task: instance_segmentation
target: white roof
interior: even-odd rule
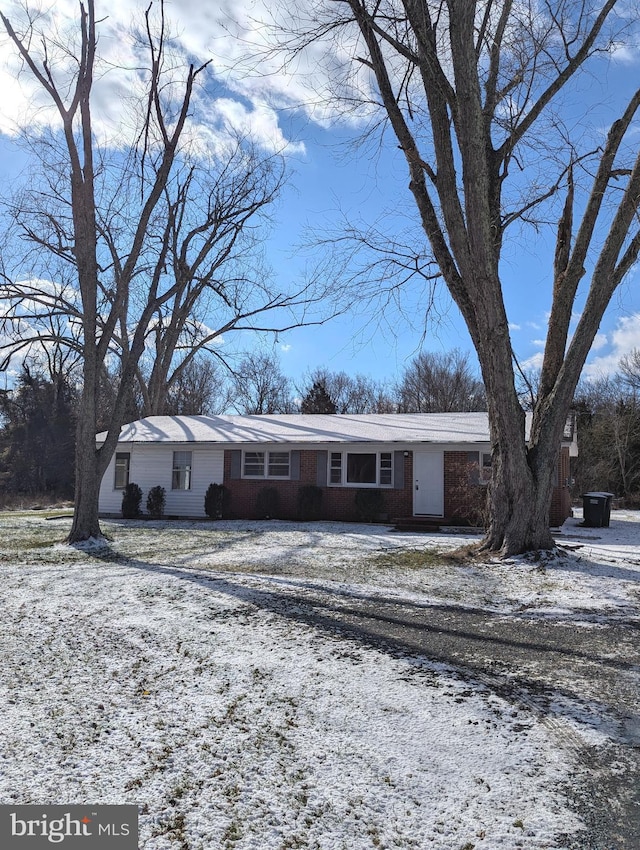
[[[287,414],[236,416],[151,416],[123,426],[118,442],[147,443],[217,443],[221,444],[274,443],[308,444],[315,443],[463,443],[489,443],[488,413],[484,412],[468,413],[328,415],[324,414]],[[98,442],[104,442],[107,433],[97,435]]]

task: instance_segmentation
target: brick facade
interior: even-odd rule
[[[300,450],[299,476],[298,480],[248,479],[232,475],[232,450],[225,450],[224,467],[224,483],[231,493],[230,516],[237,518],[256,518],[256,503],[260,492],[268,487],[278,490],[278,519],[300,519],[300,511],[298,502],[300,489],[310,484],[316,486],[323,476],[318,463],[326,465],[326,453],[310,449]],[[481,526],[484,522],[486,499],[486,487],[478,483],[478,452],[460,451],[444,451],[444,514],[447,521]],[[381,487],[384,497],[384,510],[380,517],[382,521],[413,515],[413,451],[399,453],[403,463],[403,487]],[[321,486],[322,498],[320,519],[356,522],[360,519],[355,502],[357,487],[325,486]],[[563,446],[558,467],[558,485],[554,489],[550,512],[550,522],[552,526],[560,525],[571,513],[570,495],[567,484],[569,476],[569,450]]]
[[[557,470],[557,479],[553,491],[550,509],[550,527],[556,527],[561,526],[565,519],[572,515],[571,500],[571,495],[569,487],[570,475],[570,455],[568,447],[563,446],[560,452]]]
[[[252,479],[232,477],[232,450],[226,450],[224,464],[224,483],[231,493],[230,512],[232,517],[252,518],[256,516],[256,502],[261,491],[268,487],[276,488],[279,494],[278,519],[300,519],[298,500],[300,489],[308,485],[317,486],[319,478],[318,462],[327,463],[324,454],[315,450],[301,450],[299,480]],[[357,521],[359,517],[355,502],[356,487],[322,486],[321,518],[326,520]],[[412,515],[412,458],[410,452],[403,456],[404,472],[404,484],[402,488],[380,488],[384,495],[384,510],[382,519]]]
[[[478,483],[478,452],[451,451],[444,453],[444,471],[445,517],[453,521],[480,527],[485,524],[487,487]]]

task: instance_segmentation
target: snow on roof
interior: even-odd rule
[[[214,443],[363,443],[489,443],[488,416],[486,412],[468,413],[328,415],[283,414],[236,416],[229,415],[209,416],[151,416],[124,426],[119,437],[119,442]],[[97,435],[98,442],[105,441],[106,432]]]

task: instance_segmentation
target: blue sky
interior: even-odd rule
[[[203,61],[214,55],[213,69],[217,75],[215,102],[208,106],[250,133],[267,149],[286,147],[291,175],[276,211],[273,229],[265,246],[266,258],[279,284],[300,280],[309,261],[299,245],[313,232],[323,233],[344,215],[351,221],[374,221],[388,210],[413,217],[413,210],[404,163],[391,139],[377,154],[373,144],[348,149],[345,144],[362,130],[353,117],[347,122],[328,104],[309,106],[326,82],[318,52],[299,59],[296,74],[282,68],[279,59],[265,59],[252,74],[238,73],[239,61],[255,41],[256,51],[265,43],[264,29],[255,24],[272,4],[258,0],[237,0],[212,4],[178,0],[165,4],[184,52]],[[247,340],[246,345],[273,345],[280,354],[283,370],[296,380],[317,366],[367,374],[378,379],[394,379],[420,348],[440,353],[456,347],[473,352],[469,336],[459,315],[441,285],[435,320],[424,325],[424,299],[410,285],[403,296],[404,313],[362,306],[354,297],[354,309],[320,327],[302,328],[282,334],[277,341]],[[514,349],[524,366],[535,366],[541,355],[550,300],[550,274],[554,235],[514,230],[511,241],[505,248],[502,270]],[[614,298],[594,345],[585,374],[594,375],[612,373],[621,355],[640,344],[640,299],[637,270],[633,272]],[[600,65],[599,73],[573,93],[574,101],[565,103],[566,113],[582,113],[588,103],[592,120],[604,130],[616,116],[616,103],[609,93],[622,94],[636,82],[640,69],[636,50],[621,46],[613,62]],[[33,110],[33,92],[25,78],[16,83],[16,65],[8,58],[6,40],[0,40],[0,84],[5,94],[0,111],[0,176],[7,187],[22,162],[13,142],[16,125],[30,115],[46,123],[47,112]],[[134,0],[113,0],[108,4],[97,1],[97,17],[109,13],[101,28],[101,47],[111,58],[124,49],[126,27],[148,5]],[[123,83],[107,75],[99,92],[99,102],[104,108],[104,133],[113,132],[118,120],[118,95]],[[74,17],[78,8],[74,0],[58,0],[50,9],[51,16]],[[231,15],[242,38],[238,43],[228,35]],[[9,17],[17,5],[10,1],[2,6]]]

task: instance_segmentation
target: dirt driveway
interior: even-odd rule
[[[579,850],[637,850],[640,833],[640,702],[640,646],[638,621],[615,618],[610,622],[583,620],[580,625],[560,619],[496,613],[462,606],[429,604],[354,593],[282,578],[268,590],[263,578],[254,589],[230,579],[215,577],[216,589],[238,596],[253,605],[328,632],[413,660],[417,666],[425,662],[442,664],[473,689],[488,689],[538,716],[563,750],[569,750],[584,769],[566,791],[589,828],[569,845]],[[585,729],[594,731],[593,744],[585,743]],[[608,738],[607,746],[602,746],[602,735]]]

